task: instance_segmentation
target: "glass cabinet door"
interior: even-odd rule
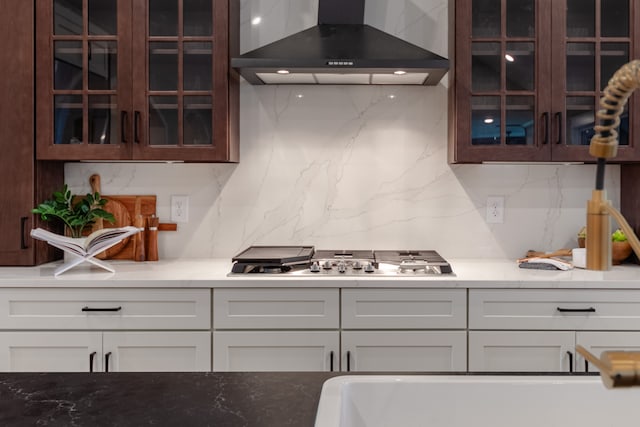
[[[470,30],[465,30],[465,25],[456,26],[456,38],[471,40],[466,48],[469,53],[468,65],[466,55],[459,55],[457,67],[470,68],[469,91],[462,94],[461,101],[470,105],[459,110],[467,116],[461,123],[468,123],[468,131],[462,132],[470,136],[462,142],[465,146],[464,156],[470,156],[468,161],[483,160],[506,161],[527,159],[534,160],[546,155],[541,148],[545,142],[548,129],[542,113],[546,99],[539,81],[546,62],[540,60],[542,55],[540,46],[548,36],[545,25],[546,9],[539,0],[472,0],[464,2],[456,2],[456,7],[467,7],[470,18]]]
[[[38,158],[61,159],[119,159],[127,156],[127,143],[129,139],[127,126],[130,97],[129,66],[127,41],[129,29],[125,20],[119,18],[123,12],[128,16],[126,0],[55,0],[48,2],[37,2],[38,17],[49,19],[37,27],[37,83],[38,87],[37,118],[38,128]]]
[[[200,156],[197,151],[212,153],[225,148],[217,146],[214,102],[216,96],[226,99],[226,87],[221,89],[216,82],[216,73],[220,71],[216,63],[220,53],[215,50],[225,48],[226,43],[220,43],[220,30],[214,25],[215,7],[219,3],[211,0],[156,0],[148,2],[148,12],[145,23],[139,27],[148,29],[146,34],[138,36],[144,43],[136,46],[136,61],[146,57],[146,64],[140,65],[138,61],[134,67],[147,70],[146,75],[135,77],[134,141],[139,142],[134,149],[134,157],[174,160],[179,158],[185,160],[185,156]]]
[[[572,159],[594,160],[588,153],[588,147],[594,133],[593,129],[600,100],[609,80],[617,69],[632,59],[632,0],[566,0],[563,10],[554,13],[556,37],[565,48],[554,56],[554,69],[563,72],[562,79],[554,79],[554,138],[555,144],[553,158],[557,160]],[[622,115],[619,130],[619,151],[618,158],[623,158],[630,145],[629,115],[635,101],[631,98]]]

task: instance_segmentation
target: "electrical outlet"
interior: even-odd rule
[[[171,195],[171,221],[178,223],[188,223],[189,197],[185,195]]]
[[[504,223],[504,196],[487,196],[486,211],[486,223]]]

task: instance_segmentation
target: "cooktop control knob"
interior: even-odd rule
[[[364,267],[364,271],[367,273],[373,273],[375,270],[373,265],[371,262],[367,262]]]
[[[310,269],[310,271],[316,273],[320,271],[320,266],[318,262],[316,261],[315,261],[311,264]]]
[[[323,262],[322,268],[326,270],[331,270],[332,268],[332,262],[329,260],[327,260]]]
[[[355,270],[361,270],[363,267],[361,262],[357,260],[353,262],[352,268]]]
[[[347,268],[346,263],[344,261],[340,261],[342,262],[339,262],[337,268],[338,266],[338,272],[341,273],[345,273]]]

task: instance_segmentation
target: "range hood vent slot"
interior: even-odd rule
[[[231,59],[231,64],[250,84],[314,84],[385,85],[436,85],[448,70],[449,61],[443,57],[370,26],[364,23],[364,0],[319,0],[318,25]]]

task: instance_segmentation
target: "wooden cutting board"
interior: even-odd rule
[[[156,201],[157,197],[154,195],[100,195],[110,201],[105,206],[105,209],[115,215],[116,221],[114,224],[103,222],[103,228],[117,227],[123,221],[123,217],[128,217],[131,222],[123,225],[132,225],[135,218],[139,215],[146,217],[156,214]],[[134,254],[133,239],[128,239],[130,240],[117,251],[113,252],[108,252],[105,259],[117,259],[134,260]],[[113,206],[119,209],[110,210],[110,202],[116,202]],[[122,206],[126,208],[126,212],[122,212],[120,208]]]

